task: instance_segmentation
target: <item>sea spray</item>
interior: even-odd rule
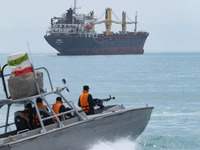
[[[127,137],[128,138],[122,138],[118,139],[113,142],[108,141],[104,141],[102,140],[97,142],[93,145],[91,146],[89,150],[103,150],[101,149],[106,150],[123,150],[121,149],[126,150],[140,150],[139,146],[138,145],[135,141],[133,141]]]

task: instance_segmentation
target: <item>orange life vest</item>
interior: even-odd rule
[[[27,113],[23,113],[23,117],[24,116],[28,118],[29,114]],[[25,108],[25,110],[29,110],[31,108]]]
[[[59,110],[62,104],[60,101],[56,101],[56,102],[53,106],[52,108],[56,115],[59,114]],[[56,118],[55,117],[53,118],[55,122],[57,122]],[[60,115],[58,118],[61,120],[61,119]],[[62,116],[63,120],[65,120],[64,117],[63,118]]]
[[[37,112],[33,113],[33,125],[36,126],[40,126],[40,124],[37,114]],[[39,102],[41,103],[37,103],[37,107],[39,108],[40,107],[44,107],[47,111],[47,107],[44,105],[42,104],[44,103]]]
[[[43,103],[41,102],[39,103],[37,103],[37,107],[39,108],[40,107],[44,107],[47,111],[47,106],[43,105]]]
[[[88,101],[88,97],[89,95],[88,91],[84,90],[83,91],[83,92],[80,96],[80,104],[82,108],[82,109],[84,112],[88,112],[90,108]]]
[[[38,118],[37,113],[33,113],[33,126],[36,127],[40,126],[40,123]]]
[[[59,114],[59,110],[62,104],[60,101],[56,101],[56,102],[53,106],[52,108],[55,113],[55,114]]]

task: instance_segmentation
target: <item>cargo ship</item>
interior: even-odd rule
[[[126,20],[127,16],[126,17],[126,12],[122,12],[122,21],[116,21],[112,20],[112,8],[105,8],[105,20],[99,21],[97,19],[94,15],[94,13],[92,10],[88,15],[84,14],[78,14],[76,11],[76,0],[74,0],[74,8],[68,9],[66,13],[65,13],[60,17],[55,17],[51,18],[51,26],[47,31],[44,37],[49,44],[58,51],[57,55],[108,55],[131,54],[144,54],[144,45],[147,38],[149,34],[148,32],[137,31],[137,13],[135,17],[135,21],[131,21],[127,22]],[[99,24],[104,23],[107,30],[101,34],[98,34],[95,30],[95,25]],[[122,26],[122,31],[117,32],[115,33],[111,32],[112,23],[118,24]],[[131,32],[126,30],[126,24],[130,24],[134,25],[134,30]]]

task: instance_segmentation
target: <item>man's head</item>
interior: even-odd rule
[[[90,89],[88,85],[84,85],[83,87],[83,91],[84,90],[88,91]]]
[[[56,101],[58,101],[62,102],[62,98],[60,97],[58,97],[57,96]]]
[[[42,102],[42,98],[38,97],[36,100],[37,103],[41,103]]]
[[[28,109],[32,108],[32,104],[30,103],[29,102],[26,106],[26,108],[30,108]]]

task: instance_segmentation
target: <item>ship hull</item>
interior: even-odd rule
[[[149,122],[153,107],[145,107],[141,108],[134,108],[125,110],[125,109],[118,112],[113,112],[109,114],[105,115],[99,115],[95,116],[91,115],[89,120],[80,122],[81,123],[75,123],[62,128],[55,129],[46,133],[42,134],[35,135],[31,137],[22,139],[17,141],[14,140],[10,143],[1,147],[0,146],[0,150],[20,150],[24,149],[35,150],[41,149],[46,150],[46,149],[51,150],[65,150],[63,149],[72,150],[86,150],[90,148],[95,142],[98,142],[98,140],[113,141],[120,137],[130,137],[134,140],[142,133]],[[19,136],[21,135],[16,135]]]
[[[108,55],[129,54],[141,54],[145,53],[143,48],[147,37],[148,37],[148,33],[147,33],[143,35],[127,35],[103,36],[99,36],[95,38],[91,37],[76,37],[60,36],[46,35],[45,38],[48,43],[59,52],[58,55]]]

